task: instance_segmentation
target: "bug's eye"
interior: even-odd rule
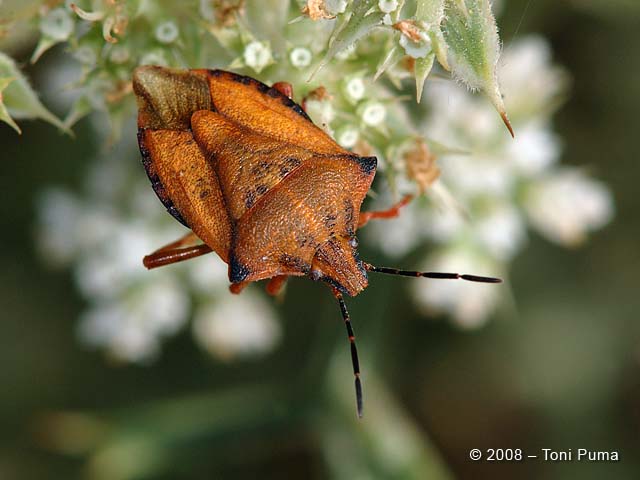
[[[321,271],[317,269],[313,269],[310,273],[310,278],[314,281],[318,281],[322,278],[323,274],[322,271]]]
[[[357,248],[359,244],[358,240],[356,237],[352,237],[349,241],[349,245],[353,248]]]

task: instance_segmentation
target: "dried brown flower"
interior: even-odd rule
[[[436,157],[429,149],[426,143],[420,139],[416,139],[414,147],[405,153],[404,158],[408,175],[410,179],[414,180],[419,187],[422,194],[440,175],[440,170],[436,164]]]

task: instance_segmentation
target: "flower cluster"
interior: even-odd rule
[[[571,248],[585,239],[588,233],[605,225],[613,216],[613,201],[610,193],[602,183],[589,177],[581,168],[558,166],[562,143],[552,129],[550,118],[564,94],[568,78],[562,69],[551,64],[548,44],[541,38],[533,36],[512,43],[504,54],[500,75],[507,104],[517,135],[515,140],[505,136],[490,107],[472,94],[449,82],[434,82],[426,92],[431,111],[426,115],[423,128],[427,137],[449,147],[438,160],[442,175],[431,190],[431,202],[415,202],[401,218],[373,226],[371,234],[389,255],[402,255],[426,242],[436,244],[435,248],[422,264],[424,270],[466,270],[506,277],[509,262],[525,246],[528,225],[551,241]],[[451,314],[458,324],[465,327],[473,327],[483,323],[499,304],[501,297],[494,288],[460,282],[427,281],[413,283],[412,289],[416,302],[427,312],[439,311]]]
[[[500,61],[501,48],[489,0],[352,0],[265,1],[251,0],[189,0],[168,5],[142,1],[99,0],[54,5],[47,1],[32,20],[41,33],[33,62],[56,43],[63,42],[78,66],[77,93],[63,126],[69,129],[80,117],[97,110],[107,113],[111,143],[126,148],[116,141],[135,111],[130,76],[136,65],[153,64],[185,68],[216,67],[240,71],[268,83],[284,80],[292,83],[296,101],[303,104],[309,116],[343,146],[360,154],[378,156],[381,177],[374,186],[378,206],[387,206],[404,193],[425,194],[404,210],[397,220],[372,224],[366,237],[390,255],[399,256],[428,243],[436,246],[422,268],[506,276],[510,260],[525,246],[528,225],[553,241],[572,246],[609,221],[614,207],[608,189],[579,169],[557,166],[562,144],[551,128],[550,118],[566,90],[566,74],[552,64],[546,41],[533,37],[510,44]],[[81,323],[81,337],[91,344],[104,346],[118,357],[133,360],[152,358],[161,339],[180,329],[191,315],[198,342],[220,357],[270,349],[279,338],[278,324],[260,297],[250,290],[229,302],[223,293],[224,273],[218,262],[203,258],[148,274],[139,267],[140,257],[180,234],[154,198],[129,144],[125,154],[98,158],[88,173],[90,179],[111,174],[110,184],[128,187],[98,195],[99,186],[90,184],[82,197],[58,190],[48,194],[41,207],[41,243],[46,256],[73,263],[80,289],[91,304]],[[499,304],[501,289],[461,282],[420,281],[411,286],[416,302],[427,311],[447,312],[462,326],[474,326],[484,321]],[[0,90],[6,89],[0,119],[8,121],[17,110],[10,89],[16,89],[15,64],[6,75],[0,67]],[[111,160],[115,156],[127,157],[128,164]],[[512,140],[501,122],[517,134]],[[434,69],[439,77],[424,83]],[[449,72],[457,82],[440,79]],[[485,95],[474,95],[459,83]]]
[[[81,316],[78,333],[81,340],[89,346],[103,348],[115,359],[121,361],[148,362],[158,356],[162,340],[179,332],[193,318],[192,330],[197,343],[220,360],[230,360],[238,356],[250,356],[270,351],[277,343],[281,334],[280,326],[269,302],[252,288],[232,299],[228,289],[226,265],[213,255],[149,272],[142,267],[141,257],[185,234],[185,230],[175,222],[167,221],[168,216],[150,188],[146,179],[137,175],[137,147],[130,142],[122,141],[111,155],[98,157],[89,170],[83,196],[59,189],[44,191],[40,198],[39,248],[45,259],[52,264],[72,264],[79,291],[91,302],[88,308]]]

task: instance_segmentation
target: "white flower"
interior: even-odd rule
[[[424,238],[424,231],[425,225],[429,225],[428,220],[419,206],[414,203],[411,203],[402,209],[398,217],[389,219],[373,220],[364,228],[368,239],[370,239],[369,243],[384,252],[388,257],[398,258],[406,254],[420,244]],[[376,202],[374,209],[383,209],[392,203],[391,196],[385,195],[381,200]]]
[[[444,158],[439,162],[444,183],[450,186],[459,199],[478,196],[507,197],[511,192],[516,179],[512,173],[508,163],[497,155],[493,156],[476,154],[477,155],[451,155]]]
[[[312,54],[310,50],[304,47],[297,47],[292,49],[289,56],[290,61],[293,66],[297,68],[303,68],[307,67],[311,64],[312,58]]]
[[[81,315],[78,330],[78,335],[83,343],[96,348],[105,348],[116,358],[123,361],[144,362],[151,360],[158,354],[159,347],[157,338],[147,334],[143,326],[134,320],[121,305],[116,303],[108,303],[92,307]]]
[[[463,328],[476,328],[482,325],[495,309],[503,292],[500,285],[471,282],[460,280],[448,280],[419,278],[412,282],[410,287],[416,302],[426,315],[437,313],[449,314],[457,325]],[[488,276],[497,274],[496,268],[487,262],[486,258],[474,254],[462,247],[432,255],[421,267],[424,271],[451,272],[473,274]]]
[[[179,29],[177,25],[174,21],[167,21],[157,25],[155,29],[155,37],[160,43],[167,44],[173,43],[178,38],[179,34]]]
[[[335,119],[335,111],[331,101],[327,99],[308,99],[306,102],[306,112],[316,125],[318,125],[326,131],[331,134],[332,132],[329,124]]]
[[[43,34],[53,40],[61,42],[67,40],[73,31],[74,25],[72,17],[64,8],[57,8],[48,12],[40,21],[40,29]]]
[[[549,239],[555,242],[570,246],[574,246],[584,241],[588,232],[600,228],[608,223],[613,215],[613,200],[610,192],[602,183],[589,178],[580,170],[573,168],[566,168],[558,172],[541,179],[528,187],[525,197],[525,207],[533,226]]]
[[[201,16],[205,19],[209,21],[215,21],[215,9],[212,0],[199,0],[199,12]]]
[[[425,32],[419,32],[420,40],[418,42],[411,40],[407,35],[401,34],[399,42],[405,51],[406,54],[414,58],[425,58],[427,54],[431,52],[432,48],[431,41]]]
[[[495,150],[500,149],[506,139],[504,135],[504,127],[492,106],[483,99],[475,97],[459,85],[452,82],[433,82],[425,92],[428,103],[432,105],[432,113],[426,123],[428,136],[446,144],[471,151]]]
[[[324,5],[328,13],[332,15],[336,15],[344,12],[348,4],[348,0],[325,0]]]
[[[499,77],[507,109],[512,116],[524,116],[528,117],[543,112],[565,87],[567,80],[564,70],[551,64],[551,50],[549,44],[544,38],[537,36],[528,36],[510,44],[504,51],[500,63]]]
[[[82,292],[89,296],[114,297],[133,283],[144,274],[148,274],[142,265],[142,257],[154,250],[153,239],[149,234],[148,227],[141,223],[121,222],[115,225],[115,230],[111,232],[106,232],[106,236],[98,239],[98,243],[92,248],[88,248],[81,261],[76,266],[76,279]],[[92,231],[86,233],[92,236]]]
[[[383,12],[386,13],[390,13],[394,11],[398,8],[398,1],[396,0],[379,0],[378,5],[379,9]]]
[[[445,205],[440,208],[431,208],[425,211],[424,219],[422,221],[429,227],[426,227],[426,235],[439,243],[443,243],[451,241],[459,234],[463,233],[467,225],[467,221],[458,210],[455,209],[453,205]]]
[[[186,322],[189,309],[189,299],[178,281],[166,274],[162,274],[122,294],[120,301],[99,302],[81,316],[78,333],[82,341],[92,346],[104,348],[119,360],[137,362],[145,362],[153,359],[158,354],[161,339],[178,331]]]
[[[37,239],[39,249],[46,261],[60,265],[70,262],[76,253],[78,244],[78,237],[72,233],[76,231],[77,219],[81,212],[81,208],[76,199],[69,193],[60,189],[50,189],[43,192],[38,200],[39,220],[39,225]]]
[[[219,291],[226,292],[229,286],[228,273],[228,267],[214,252],[204,257],[190,260],[186,265],[189,278],[193,286],[196,291],[205,295],[210,295],[214,292]]]
[[[366,103],[363,107],[359,109],[361,119],[366,125],[374,127],[382,124],[386,117],[386,107],[381,103],[374,101]]]
[[[360,77],[352,77],[347,79],[344,83],[344,89],[345,95],[350,102],[356,103],[364,97],[365,93],[365,85],[363,79]]]
[[[243,54],[245,64],[259,73],[267,66],[273,62],[271,50],[268,44],[262,42],[254,41],[245,46]]]
[[[77,48],[73,53],[73,57],[81,63],[89,67],[93,67],[96,63],[97,57],[95,50],[89,46],[84,45]]]
[[[490,209],[489,213],[479,219],[474,224],[473,232],[474,238],[483,244],[484,248],[496,258],[502,260],[509,260],[521,249],[526,237],[526,227],[521,215],[516,208],[508,204],[499,204]]]
[[[355,146],[359,138],[359,132],[357,128],[351,125],[347,125],[339,129],[336,133],[336,139],[339,144],[343,147],[348,149]]]
[[[548,126],[542,125],[538,122],[531,122],[526,125],[518,127],[518,133],[515,139],[508,141],[505,154],[517,169],[518,173],[528,177],[535,176],[541,173],[557,161],[560,154],[560,142],[556,135],[552,132]]]
[[[154,271],[156,278],[148,282],[141,292],[132,292],[136,297],[133,302],[135,306],[147,320],[147,328],[153,335],[162,336],[173,335],[185,325],[190,305],[189,297],[178,279],[173,275],[166,273],[161,275]]]
[[[129,50],[125,45],[117,44],[113,46],[113,47],[109,56],[110,59],[113,63],[120,64],[126,63],[130,58],[130,54]]]
[[[221,295],[196,311],[193,323],[193,332],[196,339],[209,353],[224,360],[230,360],[237,356],[244,356],[261,355],[273,349],[281,337],[281,328],[274,315],[268,302],[256,292],[249,289],[238,295]]]
[[[149,65],[168,66],[168,62],[164,54],[161,50],[155,50],[144,54],[144,56],[139,60],[140,65]]]

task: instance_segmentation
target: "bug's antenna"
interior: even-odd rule
[[[475,282],[484,283],[503,283],[500,278],[480,276],[474,275],[442,272],[425,272],[402,270],[394,268],[382,267],[377,267],[367,263],[364,263],[365,269],[372,272],[413,277],[420,277],[440,279],[458,279]]]
[[[355,379],[356,402],[357,408],[357,414],[360,419],[363,415],[363,398],[358,355],[355,341],[355,337],[351,323],[349,314],[341,293],[334,289],[333,291],[334,295],[338,301],[342,315],[347,331],[350,346],[353,370]]]

